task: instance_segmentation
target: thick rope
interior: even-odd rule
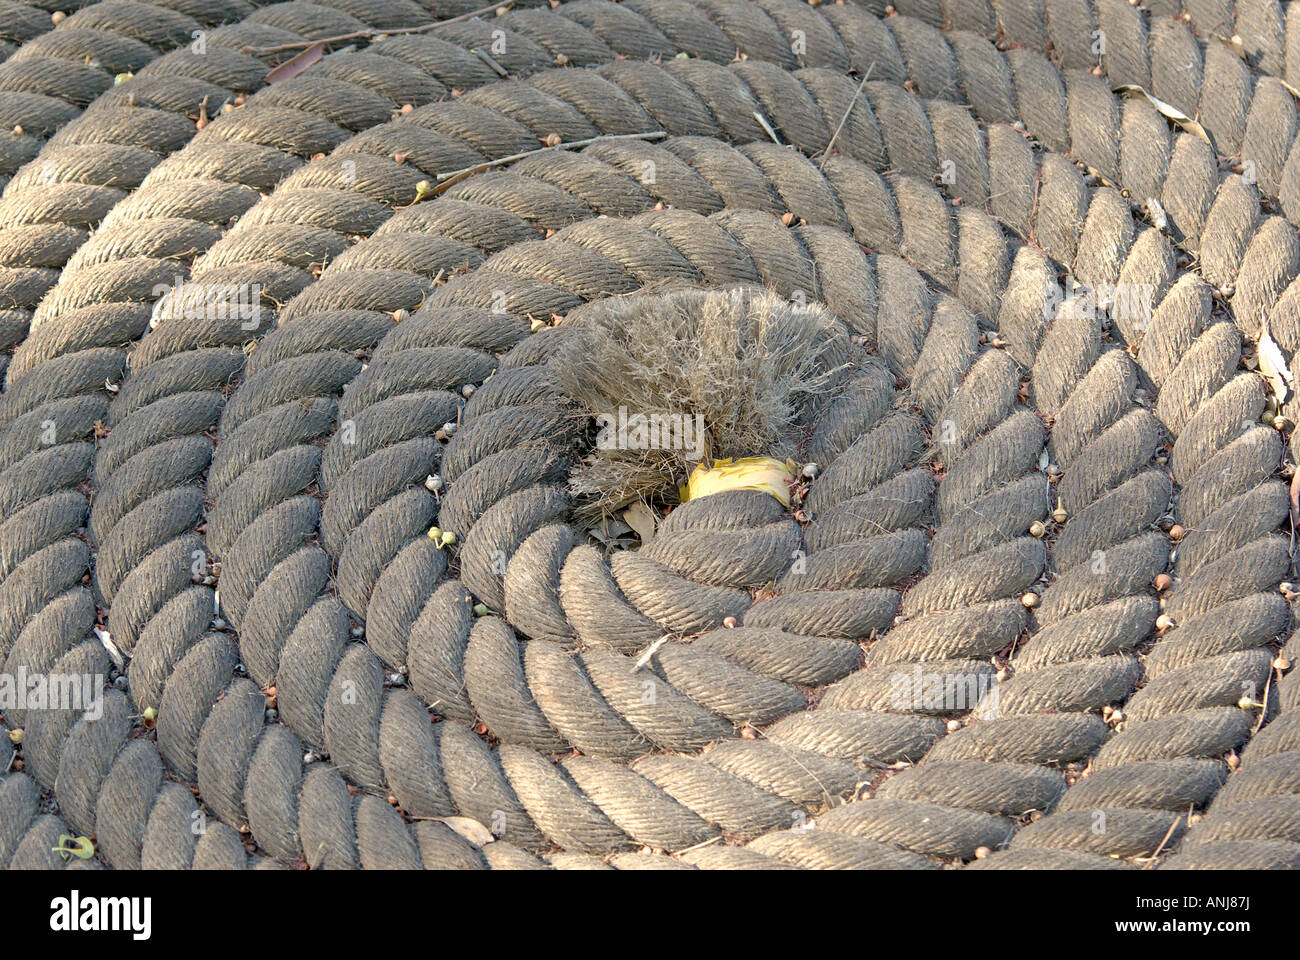
[[[536,275],[535,271],[537,267],[541,266],[543,264],[536,261],[532,261],[525,259],[521,261],[515,261],[513,262],[508,259],[506,259],[504,268],[507,276],[512,275],[524,267],[528,267],[528,272],[524,275],[530,277]],[[579,285],[579,289],[582,289],[592,281],[588,278],[580,276],[566,276],[566,281],[565,286],[572,286],[576,281]],[[478,295],[471,290],[467,292],[464,284],[460,284],[457,296],[464,296],[469,298],[470,302],[473,302]],[[1022,332],[1017,328],[1007,327],[1008,339],[1015,343],[1011,335]],[[553,295],[548,295],[542,299],[546,306],[550,306],[554,300]],[[1090,421],[1086,416],[1086,410],[1079,414],[1079,415],[1089,422],[1095,422],[1097,418],[1093,416]],[[555,269],[561,267],[565,264],[569,263],[569,261],[561,261],[563,262],[552,265],[550,269]],[[520,294],[521,300],[527,296],[536,296],[531,294],[525,295],[527,294]],[[1017,264],[1019,264],[1021,257],[1017,255],[1016,260]],[[498,269],[494,265],[490,265],[490,269]],[[487,282],[492,282],[493,278],[489,276]],[[1029,341],[1031,350],[1032,348],[1032,337]],[[470,435],[467,433],[462,435],[462,437]],[[771,257],[768,262],[774,262]],[[971,389],[974,390],[975,388],[972,383]],[[1105,415],[1105,416],[1109,416],[1109,410]],[[960,552],[960,546],[957,551]],[[897,780],[902,778],[893,778]],[[1045,606],[1046,604],[1046,596],[1045,598]],[[572,295],[572,290],[569,294]],[[417,207],[416,210],[421,209]]]

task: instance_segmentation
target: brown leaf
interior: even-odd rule
[[[656,518],[653,513],[644,502],[636,501],[623,512],[623,519],[638,535],[643,545],[648,545],[654,537],[656,526]]]
[[[288,80],[300,75],[324,57],[325,43],[318,40],[290,59],[272,69],[265,78],[266,84],[274,84]]]

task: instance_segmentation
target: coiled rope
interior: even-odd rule
[[[445,288],[448,292],[448,296],[453,298],[446,301],[448,303],[457,303],[464,302],[470,304],[477,304],[482,302],[485,297],[484,290],[487,293],[494,293],[498,289],[504,289],[509,293],[514,295],[511,306],[516,308],[518,315],[520,319],[510,326],[513,331],[519,331],[521,322],[526,322],[525,317],[531,312],[541,316],[547,316],[545,309],[555,305],[557,294],[550,290],[539,289],[529,290],[525,287],[521,288],[517,294],[508,287],[493,287],[492,283],[498,283],[503,277],[510,278],[517,283],[521,278],[515,275],[522,273],[525,278],[530,278],[536,275],[536,268],[543,267],[551,271],[556,271],[555,276],[559,276],[563,275],[563,283],[558,283],[553,281],[549,284],[544,284],[540,286],[558,287],[567,290],[567,296],[560,298],[561,304],[574,305],[573,297],[577,295],[579,303],[583,299],[590,299],[593,291],[592,281],[592,277],[582,275],[580,270],[566,269],[566,265],[570,264],[571,260],[563,258],[566,255],[571,258],[573,254],[572,248],[564,247],[558,263],[548,263],[546,258],[538,259],[536,254],[531,252],[536,246],[531,244],[528,248],[523,249],[512,257],[509,250],[499,258],[494,258],[490,261],[485,269],[479,271],[467,279],[473,283],[467,282],[457,282]],[[924,811],[914,809],[905,803],[900,807],[897,802],[891,806],[888,804],[882,805],[873,800],[870,804],[853,804],[845,808],[846,811],[852,808],[854,812],[852,820],[852,824],[857,828],[869,833],[875,830],[884,830],[886,824],[890,830],[900,830],[905,827],[910,823],[914,822],[916,817],[920,816]],[[1035,351],[1034,348],[1035,331],[1026,332],[1022,328],[1025,321],[1023,317],[1015,317],[1007,316],[1007,321],[1004,325],[1001,321],[1001,315],[1006,313],[1006,298],[1002,297],[1002,305],[999,312],[999,328],[1004,331],[1008,342],[1012,345],[1009,351],[1014,358],[1018,346],[1021,350],[1021,353],[1032,359],[1034,363],[1029,365],[1028,369],[1037,369],[1038,365],[1037,361],[1041,354],[1041,350]],[[1091,429],[1097,429],[1091,425],[1099,420],[1104,421],[1112,415],[1113,404],[1107,403],[1103,404],[1094,398],[1101,394],[1104,399],[1105,390],[1090,390],[1089,394],[1079,401],[1073,409],[1077,409],[1080,412],[1074,416],[1080,417],[1080,422],[1085,423],[1086,427],[1079,431],[1086,437]],[[1132,583],[1116,586],[1102,585],[1100,588],[1089,593],[1091,582],[1085,581],[1087,588],[1081,588],[1081,591],[1084,595],[1082,602],[1092,606],[1096,605],[1093,595],[1105,597],[1112,596],[1117,589],[1121,592],[1132,589]],[[934,852],[938,855],[949,855],[947,854],[939,853],[941,841],[930,838],[923,838],[917,839],[913,838],[903,842],[903,845],[912,845],[921,848],[922,852]],[[1086,373],[1091,364],[1091,360],[1096,358],[1089,358],[1087,352],[1090,348],[1085,344],[1082,348],[1078,348],[1074,351],[1076,355],[1080,354],[1086,359],[1082,360],[1073,360],[1068,349],[1063,349],[1062,354],[1065,358],[1067,363],[1072,362],[1081,365]],[[329,536],[326,532],[326,526],[322,524],[321,531],[324,536],[323,541],[330,552],[338,552],[340,565],[343,563],[342,551],[346,551],[346,544],[336,538],[334,542],[334,549],[330,551]],[[1062,460],[1073,462],[1071,459],[1074,455],[1075,451],[1070,450],[1065,441],[1069,436],[1069,432],[1061,431],[1061,449],[1058,454]],[[341,521],[344,527],[339,528],[345,532],[354,521],[346,519],[349,516],[355,516],[356,507],[349,508],[346,504],[340,508],[341,515],[345,518]],[[943,411],[945,402],[951,402],[950,396],[944,394],[941,388],[936,390],[936,395],[938,398],[932,405],[932,409],[937,409],[941,412]],[[1116,672],[1112,668],[1118,666],[1124,666],[1124,664],[1112,661],[1099,669],[1103,682],[1108,674]],[[1155,326],[1153,323],[1152,328],[1147,331],[1147,339],[1142,341],[1144,353],[1150,343],[1159,342],[1158,338],[1153,341]],[[973,397],[978,397],[982,402],[983,398],[978,393],[980,380],[972,380],[968,389]],[[727,226],[736,229],[742,229],[743,222],[744,218],[733,217],[726,221]],[[1028,261],[1032,259],[1033,255],[1033,251],[1023,253],[1023,257],[1026,261],[1026,265],[1023,269],[1023,273],[1028,277],[1032,277],[1033,275],[1029,268]],[[965,842],[967,838],[961,837],[959,842],[955,841],[950,838],[946,838],[941,842],[951,844],[955,844],[963,850],[967,850],[971,849],[968,842],[964,847],[960,842]],[[924,778],[916,777],[909,778],[901,776],[891,777],[887,783],[891,783],[897,781],[901,783],[906,783],[910,781],[922,780]],[[964,370],[954,375],[950,372],[947,373],[949,384],[955,378],[962,378],[969,379],[969,375]],[[934,580],[935,585],[934,592],[941,593],[952,590],[950,586],[946,584],[942,584],[942,589],[939,589],[941,585],[939,580]],[[472,436],[467,430],[458,435],[456,443],[461,443],[463,448],[468,449],[472,449],[472,445],[467,447],[462,443],[465,437]],[[966,429],[964,417],[948,418],[942,418],[939,422],[941,425],[945,419],[951,420],[955,424],[963,424],[963,429]],[[1072,601],[1068,595],[1069,591],[1058,591],[1057,596],[1065,595],[1065,599],[1062,602],[1068,611],[1069,605]],[[892,843],[899,843],[901,837],[906,835],[896,833],[887,835],[886,839]],[[926,602],[924,596],[918,601],[918,605],[915,609],[920,612],[929,612],[926,608]],[[1145,574],[1145,570],[1139,561],[1136,563],[1126,563],[1124,566],[1130,567]],[[951,554],[958,555],[953,558],[958,559],[962,551],[969,548],[964,545],[960,545],[951,550]],[[983,382],[989,384],[996,384],[998,377],[995,375],[990,375],[986,374]],[[923,283],[917,277],[917,283],[913,285],[913,290],[920,289],[922,296],[926,296]],[[769,255],[766,259],[766,264],[775,264],[780,262],[779,256],[774,255]],[[1123,463],[1113,466],[1114,472],[1123,475],[1126,468]],[[373,562],[372,558],[366,556],[369,550],[364,550],[359,552],[361,560],[368,562]],[[1081,495],[1081,501],[1086,507],[1087,501],[1087,497],[1091,495],[1090,491],[1085,490]],[[896,348],[893,352],[896,356],[900,356],[907,357],[908,351]],[[1004,555],[1016,559],[1013,554],[1017,552],[1024,554],[1024,551],[1019,549],[1020,545],[1016,544],[1018,551],[1013,551],[1005,552]],[[1049,607],[1049,591],[1044,596],[1044,601],[1043,605],[1045,613]],[[1127,573],[1123,575],[1128,577],[1130,581],[1139,582],[1137,574],[1131,573]],[[1094,405],[1104,408],[1101,413],[1095,413],[1089,410],[1089,406]],[[603,277],[608,277],[609,274],[607,270],[605,273],[596,275],[596,282],[604,282]],[[1113,367],[1122,367],[1123,363],[1112,359],[1107,362]],[[940,540],[945,531],[942,524],[936,534],[936,540]],[[935,559],[942,551],[932,548],[933,555],[931,559],[932,564],[935,564]],[[437,206],[436,202],[435,204],[421,205],[413,209],[412,213],[420,211],[422,207],[427,206],[431,208]],[[1103,449],[1103,453],[1097,454],[1098,460],[1103,463],[1107,462],[1104,452],[1104,448],[1098,448]],[[1038,794],[1030,798],[1036,802],[1042,800],[1042,791],[1040,790]],[[976,330],[973,320],[965,325],[966,330]],[[1054,442],[1056,444],[1056,437],[1057,433],[1060,429],[1059,421],[1053,430]],[[940,495],[942,498],[942,485],[950,480],[949,476],[944,476],[940,486]],[[997,557],[986,557],[985,561],[1002,561],[1002,556]],[[932,569],[932,577],[937,576],[940,568],[936,564]],[[1096,376],[1100,382],[1111,371],[1106,371]],[[919,807],[924,805],[919,803],[909,797],[907,802]],[[796,290],[801,290],[805,288],[800,287],[788,288],[788,295],[792,294]],[[1029,576],[1028,582],[1032,583],[1037,576],[1037,570]],[[992,368],[997,361],[989,361],[983,364],[985,367]],[[1158,247],[1152,239],[1147,242],[1147,248]],[[1061,483],[1070,477],[1069,468],[1069,463],[1066,466],[1067,471]],[[1088,482],[1095,482],[1094,478],[1090,477],[1084,473],[1080,473],[1079,477],[1088,477]],[[1060,549],[1060,540],[1058,539],[1054,546],[1054,550],[1059,553]],[[1105,692],[1105,682],[1099,683],[1103,689],[1099,690],[1096,695],[1099,695]],[[1173,454],[1175,462],[1175,474],[1177,471],[1177,447]],[[936,785],[932,784],[930,787],[921,789],[935,790],[939,789],[941,785]],[[965,458],[965,454],[963,450],[963,456],[957,458],[954,462],[960,464]],[[961,540],[960,531],[949,535],[954,537],[957,540]],[[771,283],[773,279],[768,276],[759,276],[759,279],[766,280]],[[757,261],[754,270],[754,274],[760,274],[760,268]],[[1015,592],[1022,588],[1017,586],[1012,589],[1010,596],[1014,597]],[[485,307],[490,307],[490,302],[493,297],[487,297],[488,302],[481,304]],[[499,271],[495,276],[490,272],[484,277],[485,270],[490,271],[494,270]],[[924,329],[921,333],[921,339],[928,343]],[[987,355],[1006,356],[1003,354],[989,351]],[[860,826],[857,819],[860,818],[866,822],[866,826]],[[1019,265],[1022,258],[1021,254],[1016,256],[1016,264]],[[977,404],[973,408],[983,412],[984,407]],[[1203,315],[1200,319],[1193,321],[1198,324],[1204,324]],[[751,259],[758,261],[764,259],[751,254]],[[735,279],[753,279],[753,275],[742,277],[738,277]],[[859,809],[870,811],[879,811],[868,813],[857,813]],[[1070,523],[1076,523],[1072,513],[1067,513],[1071,518]],[[360,511],[364,513],[370,504],[365,504]],[[925,352],[923,348],[919,351],[918,357],[924,356]],[[1044,363],[1042,366],[1044,370],[1049,369],[1051,365]],[[962,329],[962,324],[956,324],[952,329]],[[555,241],[567,240],[567,237],[563,238],[556,236]],[[919,382],[920,376],[912,378],[914,383]],[[1121,399],[1119,406],[1121,411],[1125,408]],[[1023,679],[1027,674],[1021,673],[1017,680]],[[499,339],[494,342],[494,346],[498,344],[504,346]],[[455,493],[456,487],[452,486],[450,496]],[[1032,553],[1033,547],[1027,544],[1023,545],[1028,548]],[[828,818],[822,818],[818,825],[823,824]],[[561,243],[555,242],[555,248],[561,248]],[[944,363],[948,363],[949,357],[942,357]],[[1037,484],[1038,481],[1033,478],[1025,478]],[[1164,642],[1168,642],[1169,639],[1173,639],[1174,634],[1170,634],[1168,638]],[[821,711],[814,711],[807,716],[813,716]],[[882,291],[886,286],[883,281],[880,284]],[[359,531],[361,524],[351,528]],[[1119,372],[1122,380],[1124,372],[1121,368]],[[228,566],[224,573],[228,578],[229,574]],[[469,544],[467,540],[466,545],[466,552],[469,552]],[[696,268],[703,274],[703,267],[701,266]],[[891,788],[891,789],[903,791],[902,787]],[[1082,755],[1086,755],[1089,751],[1086,747]],[[926,250],[925,245],[919,245],[921,250]],[[1022,347],[1017,341],[1018,340],[1027,345]],[[260,354],[255,353],[253,358],[258,359]],[[374,642],[372,637],[368,636],[372,646]],[[854,693],[840,695],[844,696],[858,695]],[[285,331],[289,331],[289,324],[286,323]],[[1028,565],[1033,566],[1033,561],[1031,557]],[[1047,678],[1043,681],[1050,684],[1050,678]],[[882,302],[886,299],[882,292],[881,298]],[[944,353],[936,348],[934,353]],[[498,332],[494,335],[499,338],[502,334]],[[973,801],[972,806],[978,805],[978,801]],[[1150,249],[1144,249],[1144,253],[1150,253]],[[925,793],[924,796],[934,796],[934,794]],[[976,425],[975,432],[979,432],[980,428]],[[960,581],[961,578],[955,575],[954,579]],[[945,742],[957,739],[954,737],[944,741]],[[927,765],[923,765],[916,770],[921,770]],[[576,290],[568,289],[575,286],[579,289]],[[308,333],[307,339],[315,335]],[[1039,433],[1039,441],[1041,441],[1041,427]],[[1172,314],[1174,312],[1171,307],[1168,313]],[[286,314],[292,314],[292,309],[286,312]],[[1035,377],[1035,385],[1039,382],[1037,377]],[[1037,452],[1036,449],[1031,455],[1036,456]],[[997,423],[997,418],[993,418],[992,422]],[[326,471],[322,469],[322,479]],[[828,475],[824,475],[822,480],[826,480]],[[1122,837],[1117,842],[1125,842]],[[1026,311],[1024,312],[1032,315],[1032,311]],[[882,337],[882,352],[884,352],[883,341]],[[1190,460],[1195,461],[1195,456],[1192,456]],[[1047,349],[1045,340],[1043,349]],[[814,485],[814,494],[818,486]],[[485,589],[490,590],[491,586],[486,586]],[[815,841],[819,844],[827,841]],[[1109,351],[1112,356],[1116,351]],[[489,431],[484,431],[485,434],[493,433]],[[1018,739],[1023,743],[1023,736]],[[1083,331],[1085,337],[1087,334],[1087,330]],[[1126,536],[1122,531],[1120,537]],[[378,527],[382,525],[377,523],[374,526]],[[1040,264],[1042,260],[1041,255],[1039,255]],[[1062,338],[1066,335],[1062,330]],[[1032,503],[1032,495],[1028,501]],[[1084,537],[1084,533],[1080,533],[1080,537]],[[1150,848],[1142,848],[1149,852]],[[696,259],[704,260],[703,256]],[[1123,388],[1121,387],[1120,393],[1123,394]],[[974,364],[972,364],[971,370],[974,370]],[[945,467],[950,467],[950,465],[945,463]],[[1039,566],[1040,571],[1042,565],[1040,561]],[[1156,257],[1156,261],[1159,262],[1160,258]],[[922,373],[927,372],[923,367]],[[662,232],[659,239],[663,239]],[[883,797],[879,799],[888,799],[888,797]],[[859,680],[858,687],[862,686]],[[662,217],[659,219],[672,219]],[[960,404],[959,406],[953,409],[960,409]],[[961,503],[959,499],[954,502]],[[454,290],[454,295],[449,292]],[[1056,330],[1055,324],[1052,331]],[[1158,500],[1158,495],[1153,499]],[[368,615],[368,622],[371,616],[372,615]],[[1150,272],[1150,266],[1146,268]],[[550,279],[549,275],[543,275]],[[308,288],[314,291],[316,288]],[[528,306],[531,309],[523,309]],[[1198,325],[1193,329],[1199,329]],[[504,373],[498,375],[504,377]],[[1075,604],[1081,601],[1075,600]],[[133,681],[133,693],[135,685]],[[971,724],[973,728],[977,724]],[[453,729],[449,725],[447,729]],[[161,740],[161,728],[160,730],[160,742]],[[334,756],[334,750],[330,753]],[[811,841],[799,841],[802,843]],[[475,284],[479,285],[476,290]],[[890,639],[887,634],[886,640]],[[678,252],[684,254],[683,250]],[[1037,277],[1034,279],[1041,279],[1041,277]],[[1126,520],[1131,518],[1125,516]],[[471,379],[466,382],[473,382]],[[1041,554],[1041,547],[1038,552]],[[1032,809],[1030,806],[1025,809]],[[1053,818],[1046,818],[1050,821]],[[470,181],[471,185],[475,181]],[[738,225],[733,227],[733,223]],[[812,232],[809,228],[807,232]],[[416,318],[412,318],[413,323]],[[965,386],[964,379],[962,385]],[[551,427],[555,427],[552,422]],[[418,454],[413,454],[413,456],[418,456]],[[277,495],[272,494],[272,498]],[[329,502],[327,497],[327,507]],[[1007,541],[1014,543],[1014,538],[1012,541]],[[227,582],[223,579],[223,584]],[[931,324],[932,329],[935,325]],[[452,377],[453,381],[457,378]],[[227,407],[228,412],[231,408]],[[1118,541],[1108,541],[1111,542],[1120,542]],[[1147,580],[1151,579],[1148,575]],[[798,228],[802,230],[807,228]],[[418,339],[413,342],[419,342]],[[897,365],[897,359],[894,364]],[[1100,368],[1100,362],[1097,367]],[[1002,708],[1005,709],[1005,703]],[[1057,844],[1048,844],[1051,846]],[[435,340],[434,343],[440,342]],[[1148,235],[1144,234],[1144,238]],[[497,266],[498,262],[501,266]],[[252,383],[251,379],[248,383]],[[1118,487],[1118,483],[1114,486]],[[987,532],[984,536],[988,536]],[[489,582],[485,580],[485,584]],[[241,635],[241,643],[243,639]],[[1032,687],[1028,688],[1032,691]],[[957,806],[961,806],[960,802]],[[1026,829],[1025,833],[1029,833]],[[987,387],[982,388],[987,390]],[[954,458],[949,457],[950,460]],[[914,787],[912,789],[919,789]]]

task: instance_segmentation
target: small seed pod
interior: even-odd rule
[[[996,674],[996,678],[1000,683],[1008,681],[1013,675],[1012,671],[1007,667],[1001,667]]]
[[[476,389],[473,384],[464,384],[462,387],[460,392],[464,398],[469,399],[474,394]]]
[[[24,736],[24,730],[21,728],[17,728],[9,731],[9,738],[13,744],[17,745],[22,743]]]
[[[458,541],[456,535],[450,531],[443,531],[439,539],[440,545],[446,547],[454,544]]]
[[[1042,538],[1046,532],[1046,526],[1040,521],[1034,521],[1029,528],[1030,535],[1035,538]]]
[[[426,477],[425,486],[430,492],[438,492],[446,485],[440,475],[436,474],[431,474]]]
[[[723,626],[727,628],[735,628],[737,625],[737,619],[733,616],[728,616],[723,621]]]
[[[1166,613],[1161,613],[1156,620],[1156,624],[1157,629],[1163,631],[1168,629],[1174,625],[1173,619]]]
[[[1122,722],[1124,720],[1125,716],[1122,710],[1118,709],[1111,710],[1111,712],[1108,719],[1116,723]]]
[[[393,312],[393,318],[395,323],[401,323],[410,318],[410,314],[409,311],[405,309],[400,308]]]
[[[948,721],[946,726],[949,733],[954,733],[961,729],[962,725],[960,721],[954,719]]]
[[[805,464],[801,472],[803,477],[810,479],[814,478],[820,473],[820,468],[818,464],[814,462],[810,462]]]
[[[453,422],[445,422],[442,428],[442,432],[446,434],[449,437],[454,436],[457,430],[457,424]]]
[[[1274,428],[1280,431],[1284,431],[1290,427],[1290,422],[1284,415],[1278,415],[1273,418],[1272,424]]]
[[[474,616],[481,617],[489,615],[490,611],[486,604],[479,603],[474,606],[473,610]]]
[[[1184,535],[1184,529],[1177,523],[1170,527],[1168,534],[1170,539],[1176,542],[1181,540]]]
[[[1155,577],[1153,583],[1156,590],[1160,592],[1164,592],[1170,588],[1172,584],[1172,579],[1168,574],[1162,573]]]
[[[536,333],[548,326],[543,320],[534,318],[531,322],[530,327],[531,332]]]
[[[981,860],[987,859],[992,854],[990,848],[986,846],[980,846],[975,849],[974,854],[976,859]]]
[[[1293,582],[1288,581],[1284,581],[1279,584],[1279,591],[1284,594],[1288,594],[1295,591],[1295,586]]]
[[[1063,506],[1058,505],[1054,510],[1052,516],[1054,521],[1059,524],[1064,523],[1068,517],[1068,513]]]
[[[436,543],[440,542],[442,531],[439,527],[435,526],[429,529],[427,536]]]
[[[1237,705],[1240,709],[1247,710],[1253,709],[1256,705],[1250,697],[1243,697],[1238,700]]]
[[[158,712],[155,707],[150,706],[144,709],[141,716],[146,722],[151,723],[157,718]]]
[[[1022,604],[1027,608],[1031,609],[1037,607],[1040,602],[1040,595],[1031,591],[1025,593],[1021,599]]]
[[[1279,656],[1273,660],[1272,666],[1280,672],[1286,672],[1291,668],[1292,664],[1290,660],[1283,656]]]

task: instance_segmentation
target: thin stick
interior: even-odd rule
[[[671,639],[671,635],[664,635],[652,643],[637,660],[632,669],[633,673],[643,668],[652,658],[657,651],[667,642]]]
[[[508,72],[504,67],[488,54],[477,48],[471,48],[470,52],[476,55],[502,78],[508,77]]]
[[[778,145],[782,145],[780,140],[772,127],[763,115],[759,111],[754,111],[753,115],[773,142]]]
[[[829,155],[853,108],[862,92],[874,66],[874,60],[864,75],[847,109],[842,117],[827,146],[822,153],[823,163],[825,157]]]
[[[385,36],[415,34],[427,32],[441,26],[469,20],[513,5],[517,0],[499,0],[496,3],[461,15],[415,27],[394,29],[382,29],[370,28],[361,31],[308,41],[289,43],[265,47],[246,46],[241,49],[243,54],[258,55],[304,49],[318,43],[327,44],[347,40],[368,38],[381,35]]]
[[[470,167],[436,175],[440,186],[426,195],[431,196],[439,194],[466,177],[531,156],[548,152],[573,149],[601,142],[628,139],[653,140],[667,137],[666,131],[652,131],[654,132],[613,135],[606,135],[540,148],[503,157]]]
[[[1182,821],[1182,817],[1180,814],[1171,825],[1152,855],[1150,859],[1153,861],[1158,858],[1165,845],[1169,840],[1175,830]]]

